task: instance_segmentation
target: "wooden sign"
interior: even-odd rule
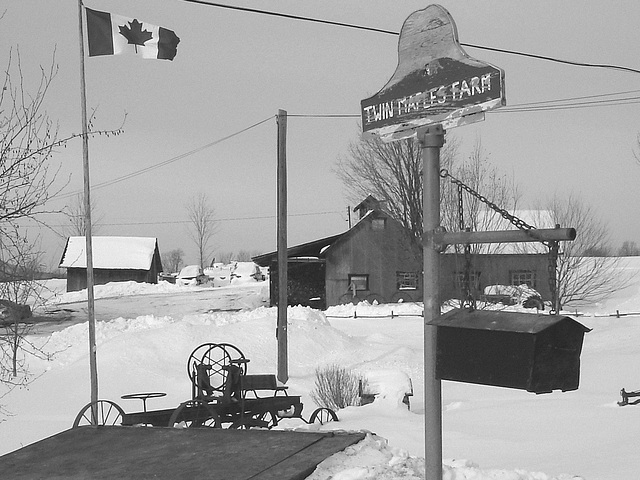
[[[361,102],[363,133],[376,135],[386,142],[414,136],[417,128],[432,124],[442,124],[444,129],[483,120],[485,111],[505,105],[504,84],[504,71],[489,64],[469,57],[459,44],[456,26],[449,12],[439,5],[431,5],[424,9],[413,13],[405,20],[399,37],[398,54],[398,65],[395,72],[384,88],[375,95]]]

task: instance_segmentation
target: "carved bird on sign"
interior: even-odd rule
[[[438,59],[437,59],[430,62],[425,65],[425,74],[429,76],[437,75],[438,71],[442,69],[443,68]]]

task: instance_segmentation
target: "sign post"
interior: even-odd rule
[[[444,142],[444,129],[438,124],[421,129],[417,135],[422,148],[423,172],[423,228],[425,235],[423,253],[424,350],[423,354],[424,362],[425,441],[425,464],[426,480],[442,479],[442,416],[441,383],[436,377],[437,329],[427,323],[440,317],[440,303],[438,297],[438,282],[440,270],[439,251],[433,234],[440,225],[440,152]]]
[[[425,472],[427,480],[442,480],[442,412],[441,383],[436,374],[437,330],[428,323],[440,317],[439,287],[439,252],[442,241],[440,229],[440,152],[444,142],[445,129],[459,126],[483,120],[486,111],[506,104],[504,93],[504,71],[468,56],[459,44],[456,26],[448,11],[438,5],[432,5],[410,15],[405,21],[400,33],[398,51],[398,65],[394,74],[379,93],[361,102],[363,135],[373,135],[386,142],[416,137],[422,148],[423,172],[423,226],[424,232],[423,251],[424,355],[425,447]]]

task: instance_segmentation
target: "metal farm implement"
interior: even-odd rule
[[[162,397],[167,394],[159,392],[139,393],[123,395],[122,399],[140,399],[143,403],[143,412],[126,413],[117,403],[107,400],[99,400],[95,405],[90,403],[81,409],[74,421],[73,427],[88,425],[120,425],[125,426],[144,425],[156,427],[196,428],[203,427],[221,428],[224,424],[230,428],[274,428],[282,418],[299,418],[308,423],[324,423],[338,420],[336,413],[327,408],[317,408],[306,421],[302,416],[303,405],[299,396],[288,395],[287,387],[278,384],[274,374],[248,374],[247,369],[249,361],[237,347],[226,343],[206,343],[196,347],[187,360],[187,373],[191,382],[191,399],[182,403],[176,408],[153,410],[147,410],[147,399]]]

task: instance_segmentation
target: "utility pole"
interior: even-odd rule
[[[278,109],[277,120],[277,213],[277,254],[278,276],[278,298],[276,335],[277,339],[277,379],[284,384],[288,381],[288,343],[287,320],[288,292],[288,268],[287,245],[287,179],[286,154],[287,111]]]

